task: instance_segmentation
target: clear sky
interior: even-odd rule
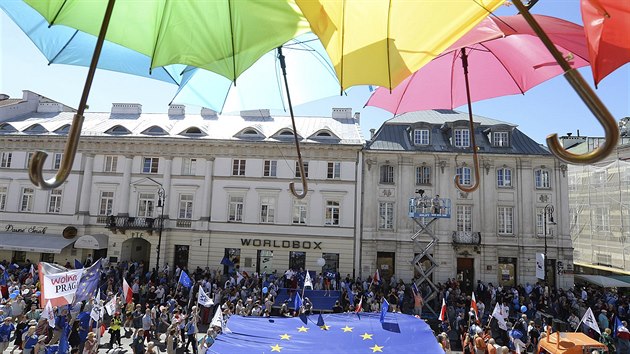
[[[561,75],[536,87],[525,94],[491,99],[473,104],[473,110],[476,114],[517,124],[521,130],[538,142],[543,143],[547,134],[556,132],[562,135],[579,129],[581,135],[601,136],[604,131]],[[21,97],[23,90],[30,90],[73,107],[77,108],[87,72],[86,68],[55,64],[48,67],[46,60],[23,32],[0,9],[0,93],[5,93],[13,97]],[[144,112],[165,112],[176,91],[176,86],[153,80],[99,70],[95,77],[89,100],[89,111],[96,112],[109,111],[113,102],[125,102],[142,103]],[[392,114],[377,108],[363,108],[370,92],[362,87],[349,90],[349,96],[337,96],[302,105],[295,108],[296,115],[316,115],[329,116],[333,107],[351,107],[361,113],[361,126],[364,136],[368,139],[370,128],[378,129],[384,120],[391,118]],[[627,64],[604,79],[595,90],[617,120],[630,115],[630,65]],[[554,16],[582,24],[578,0],[540,0],[533,9],[533,13]],[[517,12],[514,6],[504,7],[497,11],[497,15],[511,15]],[[592,85],[590,66],[579,70]],[[187,112],[195,112],[198,108],[190,108]],[[465,105],[457,110],[466,111]]]

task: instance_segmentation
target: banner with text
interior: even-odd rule
[[[48,274],[44,275],[42,294],[45,299],[53,299],[75,294],[84,269],[79,269],[53,274]]]
[[[542,253],[537,253],[536,256],[536,277],[539,279],[544,280],[545,278],[545,255]]]

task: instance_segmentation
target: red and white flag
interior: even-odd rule
[[[132,303],[133,299],[133,293],[132,289],[127,282],[125,278],[123,278],[123,295],[127,304]]]
[[[478,321],[479,321],[478,310],[477,304],[474,292],[472,294],[471,304],[471,308],[474,312],[475,320]]]
[[[375,273],[373,278],[372,283],[378,283],[376,284],[380,283],[381,280],[378,269],[377,269]]]
[[[46,319],[48,322],[49,326],[54,328],[55,326],[55,317],[53,307],[50,300],[48,300],[40,316],[41,316],[42,319]]]
[[[447,317],[447,309],[445,300],[443,297],[442,305],[439,317],[440,322],[441,321],[445,321]]]
[[[360,301],[355,310],[355,313],[358,313],[362,311],[362,300],[363,298],[361,297]]]

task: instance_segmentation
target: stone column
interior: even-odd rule
[[[83,178],[80,192],[79,209],[78,214],[83,215],[89,215],[89,209],[90,205],[91,193],[93,174],[93,169],[94,155],[86,155]]]
[[[123,180],[121,186],[121,195],[118,216],[129,216],[130,189],[131,178],[132,172],[133,156],[124,156],[125,159],[123,175]]]

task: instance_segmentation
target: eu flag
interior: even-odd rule
[[[69,336],[70,328],[71,330],[70,325],[66,323],[63,329],[59,340],[58,349],[58,354],[66,354],[70,352]]]
[[[400,326],[400,332],[389,331],[382,328],[378,313],[364,313],[360,318],[353,313],[322,314],[325,321],[321,326],[317,324],[318,315],[308,316],[306,324],[298,317],[284,318],[245,317],[234,315],[229,318],[227,325],[232,333],[221,333],[216,339],[214,344],[208,349],[207,354],[217,353],[309,353],[328,354],[351,353],[426,353],[435,354],[444,353],[437,341],[430,327],[422,320],[409,315],[399,314],[390,314],[391,319]]]
[[[234,263],[233,262],[229,260],[229,258],[224,256],[220,263],[220,264],[225,265],[229,267],[233,267],[234,265]]]
[[[389,308],[389,304],[387,300],[383,298],[383,302],[381,308],[380,318],[380,322],[383,323],[385,322],[385,318]]]
[[[79,260],[75,258],[74,264],[75,262],[74,268],[76,269],[80,269],[84,268],[84,265]]]
[[[192,281],[191,279],[186,272],[182,270],[178,282],[187,288],[191,288],[192,286]]]
[[[616,338],[617,336],[618,329],[621,327],[623,327],[623,325],[621,321],[617,315],[615,315],[615,321],[613,327],[612,334],[613,338]]]
[[[100,278],[101,264],[101,258],[94,263],[94,264],[89,267],[84,269],[83,274],[81,278],[75,294],[74,304],[82,301],[88,301],[94,297],[98,288]]]
[[[299,292],[296,292],[296,294],[294,302],[294,307],[297,312],[301,307],[302,307],[303,303],[301,296],[300,298]]]

